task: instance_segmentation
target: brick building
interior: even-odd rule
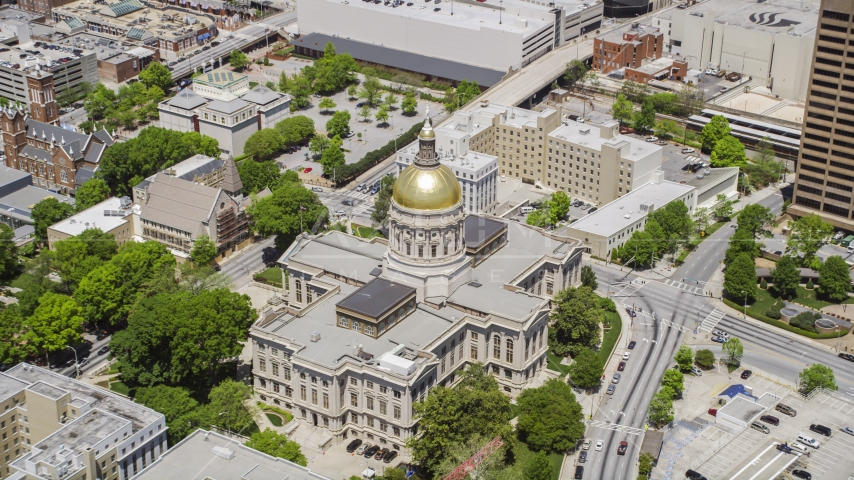
[[[661,58],[663,47],[663,35],[658,28],[632,23],[628,29],[619,29],[606,33],[595,38],[592,64],[592,68],[606,74],[622,68],[638,68],[642,66],[644,60],[649,59],[655,60]]]
[[[78,170],[87,167],[91,170],[97,167],[107,147],[113,144],[112,138],[104,129],[89,135],[64,129],[58,126],[59,112],[56,102],[52,74],[44,72],[37,68],[26,74],[27,87],[30,103],[30,111],[9,108],[2,111],[2,136],[5,149],[1,158],[7,167],[18,169],[31,173],[33,177],[33,185],[64,191],[75,189],[75,176]]]

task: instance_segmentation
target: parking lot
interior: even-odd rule
[[[843,426],[854,426],[854,399],[841,394],[828,395],[819,394],[807,401],[788,386],[763,377],[761,371],[745,380],[738,379],[741,370],[736,370],[731,377],[725,369],[708,371],[701,377],[686,376],[686,390],[683,400],[676,402],[676,421],[665,437],[665,445],[656,470],[660,473],[667,471],[682,475],[687,469],[692,468],[711,480],[723,479],[736,480],[769,480],[792,477],[786,475],[794,469],[806,470],[815,479],[845,480],[854,475],[854,458],[846,454],[854,448],[854,437],[840,431]],[[717,423],[715,418],[707,410],[716,406],[719,393],[731,384],[740,384],[749,387],[757,398],[768,392],[782,398],[779,402],[795,409],[797,413],[794,418],[774,410],[773,405],[765,414],[779,418],[779,425],[760,422],[771,430],[766,434],[751,428],[733,430]],[[778,451],[776,444],[792,444],[801,432],[821,443],[819,449],[807,448],[808,455],[797,451],[789,453]],[[820,424],[833,430],[830,439],[810,430],[810,424]]]
[[[332,479],[346,479],[354,475],[361,478],[361,474],[366,468],[371,467],[380,475],[386,468],[394,468],[403,463],[409,462],[408,457],[399,456],[387,464],[382,461],[372,458],[366,458],[362,455],[358,455],[346,451],[349,439],[329,449],[323,454],[309,460],[308,467],[313,471]]]

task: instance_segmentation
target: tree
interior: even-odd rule
[[[786,244],[786,254],[796,256],[800,255],[802,264],[810,268],[816,268],[820,265],[820,261],[815,255],[826,242],[833,233],[834,228],[831,223],[823,221],[819,215],[815,214],[810,214],[798,218],[795,222],[790,221],[787,225],[791,228],[791,233],[787,239]]]
[[[736,299],[739,303],[753,300],[758,293],[756,269],[753,258],[746,254],[740,254],[732,263],[727,266],[724,276],[724,287],[732,298]]]
[[[533,451],[560,453],[570,449],[584,433],[583,414],[582,409],[569,385],[561,379],[551,379],[538,388],[523,390],[516,401],[519,407],[518,425],[519,438],[529,446]]]
[[[398,102],[398,97],[392,93],[390,91],[385,97],[383,101],[384,105],[390,110],[394,110]]]
[[[773,226],[775,217],[768,207],[763,206],[759,204],[749,204],[743,208],[738,217],[737,221],[739,229],[745,229],[750,232],[755,239],[763,238],[771,238],[773,234],[770,229]]]
[[[318,156],[322,154],[331,144],[330,140],[327,136],[319,135],[315,135],[311,140],[309,146],[309,150],[313,155]]]
[[[675,369],[667,369],[664,373],[661,383],[662,387],[669,388],[674,392],[676,397],[680,396],[684,389],[684,376],[681,370]]]
[[[698,231],[704,232],[708,227],[711,222],[711,215],[707,207],[698,207],[694,212],[694,223],[696,224]]]
[[[194,241],[192,250],[190,254],[190,259],[193,263],[195,265],[203,266],[208,265],[215,259],[218,254],[216,245],[207,235],[201,235]]]
[[[687,240],[694,230],[695,225],[691,218],[688,208],[682,201],[674,201],[665,205],[664,207],[654,211],[649,217],[661,226],[662,232],[661,245],[662,251],[671,252],[676,252],[677,242]],[[649,230],[648,225],[644,230]]]
[[[140,388],[135,391],[134,401],[165,415],[168,429],[169,442],[173,444],[178,442],[201,425],[193,425],[193,419],[200,411],[206,414],[210,411],[200,405],[191,395],[190,391],[184,388],[161,385]]]
[[[348,100],[353,101],[358,98],[357,95],[357,90],[358,88],[355,84],[353,85],[348,86],[347,91]]]
[[[634,115],[634,106],[621,92],[617,97],[611,109],[611,112],[613,119],[619,121],[621,126],[625,123],[627,123],[633,119]]]
[[[619,93],[625,96],[629,101],[637,104],[641,104],[649,93],[650,89],[648,85],[631,81],[625,81]]]
[[[595,274],[591,266],[586,265],[581,268],[581,282],[582,286],[587,287],[594,291],[598,288],[598,282]]]
[[[581,61],[576,59],[567,63],[564,78],[568,89],[573,89],[578,82],[583,79],[589,68]]]
[[[389,211],[394,185],[396,178],[392,175],[385,175],[380,181],[380,188],[376,198],[371,216],[372,224],[376,227],[386,227],[388,223]]]
[[[411,116],[415,114],[417,106],[417,101],[414,95],[409,91],[404,97],[401,103],[401,108],[404,115]]]
[[[321,156],[320,162],[323,168],[323,172],[327,177],[332,178],[335,172],[335,169],[339,168],[346,163],[344,153],[341,149],[341,139],[336,135],[330,143],[330,147],[324,150]]]
[[[645,231],[636,230],[619,251],[618,255],[624,263],[628,263],[630,259],[634,265],[651,265],[656,251],[656,246],[651,234]]]
[[[248,56],[240,50],[233,50],[229,57],[229,63],[232,68],[237,69],[241,69],[250,63]]]
[[[93,270],[108,261],[114,256],[118,249],[114,236],[97,229],[90,228],[85,230],[77,236],[54,242],[53,247],[54,248],[52,262],[53,266],[58,272],[69,293],[74,293],[81,280]]]
[[[380,101],[382,93],[380,81],[375,77],[366,77],[358,93],[359,98],[365,99],[365,104],[371,107],[376,106]]]
[[[276,131],[280,134],[285,145],[294,145],[315,136],[315,126],[313,120],[303,115],[296,115],[284,119],[276,123],[275,127]]]
[[[647,98],[643,103],[640,111],[635,113],[633,117],[633,121],[635,130],[644,132],[652,130],[655,125],[655,110],[652,102]]]
[[[525,467],[523,474],[523,480],[551,480],[553,473],[553,469],[548,457],[544,451],[539,451],[528,463]]]
[[[638,466],[639,474],[648,477],[654,467],[655,458],[648,452],[643,452],[639,457]]]
[[[755,152],[753,158],[754,161],[761,165],[773,162],[776,157],[776,155],[773,149],[773,145],[768,136],[763,136],[757,143],[755,147]]]
[[[110,190],[108,185],[103,179],[97,178],[92,178],[79,186],[75,195],[76,211],[79,212],[85,210],[107,199],[110,195]]]
[[[842,257],[834,255],[827,258],[820,268],[819,273],[819,293],[826,298],[834,302],[839,303],[843,302],[848,299],[848,295],[851,290],[851,283],[850,274],[847,265]]]
[[[82,336],[84,319],[82,315],[82,310],[75,300],[63,295],[48,292],[39,297],[39,304],[31,316],[25,320],[26,332],[24,336],[27,344],[33,348],[35,353],[51,352],[64,349],[68,346],[76,344],[82,341]]]
[[[559,291],[553,301],[555,309],[551,317],[553,325],[549,332],[550,347],[557,355],[576,354],[598,344],[601,336],[600,329],[604,316],[604,312],[598,309],[599,298],[589,287],[583,286],[578,288],[572,287]]]
[[[164,92],[168,91],[172,85],[172,76],[171,72],[166,66],[159,62],[151,62],[139,75],[139,80],[148,88],[155,86],[159,88]]]
[[[23,333],[25,332],[24,319],[19,312],[18,306],[13,304],[0,307],[0,363],[11,365],[17,364],[27,356],[26,346],[24,343]]]
[[[542,228],[548,227],[549,223],[549,216],[547,208],[540,208],[542,209],[535,210],[529,213],[526,218],[526,224]]]
[[[363,118],[363,122],[367,122],[369,118],[371,115],[371,108],[369,104],[365,103],[360,109],[357,115]]]
[[[709,153],[713,151],[718,141],[729,135],[731,131],[728,120],[723,115],[714,115],[711,119],[703,128],[701,132],[702,140],[702,149]]]
[[[419,435],[409,437],[405,443],[411,450],[413,458],[423,467],[430,472],[436,472],[443,460],[452,457],[452,452],[468,439],[480,436],[485,439],[491,439],[498,435],[508,440],[513,432],[509,422],[513,415],[509,397],[503,394],[496,379],[485,372],[484,365],[476,362],[458,374],[461,379],[453,389],[437,385],[424,400],[413,404],[414,416],[419,418]]]
[[[567,215],[571,201],[570,197],[564,191],[557,191],[551,195],[548,205],[549,220],[551,225],[555,225]]]
[[[250,158],[242,161],[237,165],[239,175],[243,185],[243,191],[250,195],[257,193],[265,188],[273,189],[278,183],[281,176],[280,166],[272,160],[264,161],[256,161]]]
[[[682,372],[690,372],[694,361],[694,354],[693,349],[686,345],[683,345],[678,348],[676,355],[675,353],[674,360],[676,361],[677,365]]]
[[[284,435],[267,428],[262,432],[254,433],[245,444],[248,447],[269,455],[287,460],[302,466],[307,466],[307,459],[302,453],[299,444],[290,440]]]
[[[255,132],[246,140],[243,153],[251,156],[256,160],[260,161],[268,159],[284,147],[284,143],[280,134],[275,129],[265,128]]]
[[[18,250],[14,240],[14,231],[8,225],[0,224],[0,278],[9,276],[13,274],[17,271],[19,265],[18,256]]]
[[[727,355],[727,363],[731,366],[735,366],[739,365],[743,354],[743,346],[741,342],[738,338],[733,337],[722,344],[722,352]]]
[[[213,419],[216,425],[229,431],[240,433],[250,428],[254,422],[254,412],[247,407],[247,401],[252,397],[252,387],[240,381],[228,378],[212,388],[208,396],[209,406],[212,412],[220,412]]]
[[[568,370],[569,378],[573,384],[580,388],[588,390],[598,387],[601,383],[604,370],[604,364],[596,352],[586,347],[579,350]]]
[[[61,202],[53,197],[47,197],[36,204],[31,211],[31,217],[34,223],[35,233],[36,237],[41,241],[46,240],[46,231],[48,227],[70,216],[74,213],[74,207],[69,203]]]
[[[733,212],[733,202],[727,199],[727,196],[723,193],[716,195],[717,204],[713,208],[714,216],[720,221],[724,219],[729,219]]]
[[[320,201],[315,193],[307,189],[301,183],[284,182],[271,195],[259,200],[251,205],[247,210],[252,220],[253,231],[265,236],[277,235],[275,246],[283,251],[288,247],[297,234],[312,226],[318,218],[327,218],[328,210]]]
[[[343,138],[350,132],[349,123],[351,117],[349,112],[341,110],[334,113],[331,119],[327,122],[326,127],[329,138],[330,137],[338,136]]]
[[[674,394],[673,390],[668,387],[662,387],[659,391],[654,394],[648,409],[649,421],[652,425],[659,427],[673,421],[673,402]]]
[[[336,103],[329,97],[323,97],[320,101],[318,105],[320,112],[327,112],[334,109],[336,107]]]
[[[794,298],[797,294],[796,290],[800,282],[800,274],[793,260],[789,255],[785,255],[778,260],[776,264],[776,268],[771,271],[772,282],[778,295],[783,298]]]
[[[710,155],[710,162],[712,167],[729,167],[742,166],[746,165],[746,157],[745,148],[741,141],[731,135],[727,135],[716,142],[715,146]]]
[[[695,359],[696,364],[702,368],[707,369],[711,369],[714,365],[716,360],[714,354],[711,350],[705,349],[701,349],[696,352]]]
[[[799,375],[800,392],[808,393],[817,388],[823,388],[827,390],[836,391],[838,388],[836,384],[834,374],[832,369],[825,365],[815,363],[804,369]]]
[[[385,105],[381,105],[375,115],[376,121],[377,119],[378,124],[388,124],[389,115],[387,107]]]

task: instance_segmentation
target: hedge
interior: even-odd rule
[[[773,326],[813,339],[830,339],[837,338],[838,334],[834,333],[830,334],[820,334],[806,331],[790,325],[778,320],[774,320],[764,315],[753,312],[748,309],[747,314],[753,318]],[[724,303],[738,311],[744,311],[743,307],[727,299],[723,299]]]
[[[395,140],[391,139],[385,146],[369,152],[360,160],[352,164],[347,164],[339,168],[337,173],[343,180],[339,181],[346,183],[379,163],[385,159],[395,154]],[[423,126],[423,122],[419,122],[412,126],[408,131],[397,137],[397,145],[402,147],[416,140],[417,136]]]
[[[252,154],[244,154],[233,159],[235,163],[236,163],[241,161],[252,157]]]

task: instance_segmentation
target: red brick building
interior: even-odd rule
[[[28,93],[30,100],[30,112],[11,108],[2,111],[2,135],[5,148],[3,159],[7,167],[23,170],[32,174],[34,185],[62,191],[74,190],[76,173],[85,167],[90,172],[96,168],[107,148],[113,144],[113,139],[106,131],[102,130],[89,135],[68,130],[59,126],[59,112],[55,97],[52,74],[35,69],[26,75]]]
[[[632,68],[639,68],[646,59],[660,59],[663,52],[663,35],[656,27],[644,26],[634,23],[629,30],[616,30],[599,36],[594,39],[594,46],[592,68],[604,74],[627,67]]]

